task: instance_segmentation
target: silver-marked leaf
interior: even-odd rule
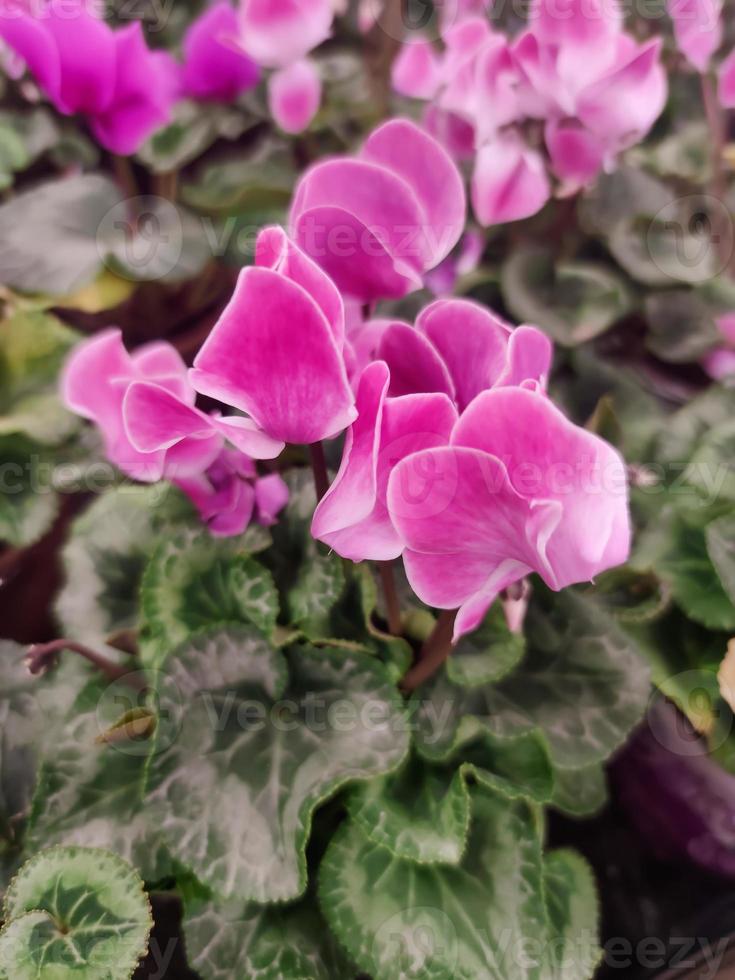
[[[270,572],[250,556],[250,552],[263,546],[269,539],[262,528],[253,525],[243,536],[223,539],[212,537],[204,527],[188,529],[161,542],[153,555],[143,578],[141,599],[145,628],[143,643],[143,658],[147,665],[158,665],[173,648],[200,629],[226,622],[252,623],[265,634],[272,633],[278,613],[278,597]]]
[[[724,555],[719,551],[716,532],[709,533],[695,524],[674,518],[671,523],[666,541],[666,550],[655,563],[656,572],[669,588],[676,602],[690,618],[710,629],[727,630],[735,628],[735,601],[725,588],[725,581],[713,562],[712,545],[721,562]]]
[[[605,771],[601,764],[594,764],[580,769],[555,769],[554,774],[554,789],[551,805],[556,809],[568,815],[581,817],[594,816],[604,808],[608,800],[608,792]]]
[[[306,884],[305,849],[314,809],[348,781],[368,778],[394,769],[403,760],[408,748],[407,724],[400,700],[381,665],[368,656],[340,649],[292,648],[288,655],[290,682],[282,691],[282,656],[256,630],[243,628],[235,635],[228,629],[213,630],[181,645],[167,660],[158,691],[160,717],[157,740],[167,747],[153,753],[149,770],[149,790],[146,804],[159,823],[172,855],[220,896],[264,902],[298,898]],[[275,677],[266,685],[263,677]]]
[[[374,843],[385,846],[399,858],[423,863],[458,864],[462,857],[468,835],[470,815],[470,798],[463,774],[457,766],[432,766],[414,756],[397,773],[377,778],[359,785],[349,794],[348,806],[351,816]]]
[[[71,534],[62,552],[66,583],[57,599],[56,612],[65,635],[98,647],[109,635],[139,626],[139,587],[146,563],[164,529],[186,518],[192,512],[181,495],[165,483],[150,486],[124,485],[103,494],[75,521]]]
[[[710,308],[703,298],[693,290],[675,289],[648,294],[645,301],[645,312],[649,327],[648,348],[663,360],[674,363],[696,362],[722,340]]]
[[[296,583],[290,591],[288,599],[291,618],[294,624],[299,626],[310,639],[320,639],[331,635],[330,613],[345,588],[345,578],[341,559],[335,554],[324,555],[317,553],[315,548],[315,553],[302,563]]]
[[[522,634],[511,633],[507,625],[501,604],[497,602],[492,606],[479,628],[475,631],[462,637],[447,662],[447,674],[454,683],[464,687],[474,687],[497,681],[511,671],[520,662],[525,650],[525,639]]]
[[[544,737],[537,730],[513,737],[499,738],[486,732],[479,738],[460,749],[456,758],[462,760],[462,770],[465,775],[471,774],[474,779],[492,790],[512,799],[523,797],[538,803],[546,803],[551,799],[554,785],[554,775],[548,746]]]
[[[358,965],[375,980],[510,980],[536,980],[540,975],[541,950],[548,931],[543,891],[541,843],[534,810],[523,802],[511,802],[479,788],[473,792],[473,820],[466,854],[460,867],[420,864],[399,859],[386,848],[373,843],[352,820],[339,829],[331,843],[320,867],[319,896],[327,922]],[[536,955],[526,953],[528,942],[536,943]]]
[[[604,759],[619,747],[645,710],[649,693],[649,672],[634,642],[607,613],[591,601],[570,590],[545,599],[544,608],[537,593],[526,622],[529,651],[520,666],[499,684],[466,690],[452,683],[443,672],[419,692],[417,743],[420,753],[431,759],[446,759],[455,749],[486,731],[504,738],[540,728],[547,740],[555,764],[568,768],[578,768]]]
[[[727,515],[715,520],[706,527],[705,532],[707,550],[722,585],[730,600],[735,604],[735,515]]]
[[[19,435],[0,435],[0,459],[2,463],[2,488],[0,492],[0,541],[16,547],[26,547],[39,539],[50,529],[58,510],[58,498],[43,477],[40,452],[41,447]]]
[[[50,181],[18,194],[0,207],[0,280],[6,285],[25,292],[66,295],[92,281],[102,267],[104,250],[97,238],[105,216],[123,200],[120,190],[111,179],[97,174],[77,174],[69,177]]]
[[[41,754],[38,782],[27,832],[26,848],[37,849],[51,845],[80,845],[106,848],[132,864],[147,880],[156,880],[171,872],[171,864],[162,842],[160,829],[143,804],[144,767],[153,744],[146,739],[104,744],[98,739],[117,719],[122,709],[132,710],[148,703],[145,694],[126,684],[124,680],[109,683],[94,676],[81,690]],[[52,695],[54,678],[52,673],[48,682]]]
[[[544,860],[544,887],[552,940],[546,948],[547,957],[542,980],[589,980],[594,974],[601,956],[598,938],[599,930],[599,904],[593,874],[587,862],[575,851],[561,850],[550,853]]]
[[[88,980],[129,980],[146,948],[152,922],[150,907],[141,879],[131,867],[114,854],[97,848],[68,847],[43,850],[23,866],[9,887],[5,897],[5,917],[8,924],[0,935],[0,976],[15,980],[71,980],[81,976]]]
[[[236,977],[251,980],[348,980],[358,972],[351,966],[331,935],[314,902],[306,900],[294,906],[270,907],[202,902],[186,912],[184,928],[188,962],[204,980],[231,980]]]

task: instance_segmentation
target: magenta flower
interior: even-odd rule
[[[284,67],[297,61],[329,37],[333,18],[332,0],[240,0],[239,21],[239,45],[257,64],[267,67]]]
[[[23,5],[6,5],[0,16],[0,39],[26,66],[53,105],[64,115],[80,114],[85,116],[94,135],[101,144],[114,153],[126,155],[135,152],[152,132],[168,121],[179,88],[179,67],[166,52],[151,52],[146,45],[139,22],[114,30],[89,12],[83,0],[49,0],[48,4],[34,14]]]
[[[718,76],[718,94],[719,100],[723,107],[727,108],[731,108],[735,107],[735,50],[733,50],[724,60],[720,66]]]
[[[442,299],[434,302],[420,311],[414,327],[400,321],[381,320],[368,322],[350,337],[359,371],[367,359],[385,361],[390,371],[389,395],[398,396],[412,393],[441,392],[450,398],[461,412],[481,392],[489,388],[528,383],[544,388],[550,368],[553,350],[549,337],[533,326],[522,326],[514,329],[479,304],[463,299]]]
[[[506,131],[482,147],[477,153],[472,180],[471,194],[474,212],[479,222],[486,226],[522,219],[538,212],[551,197],[551,187],[541,155],[527,146],[519,135],[512,131]]]
[[[478,267],[484,250],[485,244],[483,236],[477,231],[468,230],[463,236],[455,250],[434,269],[425,274],[425,284],[435,296],[442,297],[451,295],[459,278],[472,272]]]
[[[457,609],[454,640],[476,628],[500,591],[535,570],[553,590],[590,579],[595,575],[626,560],[630,545],[625,464],[616,451],[600,438],[572,424],[542,393],[524,388],[503,388],[481,393],[464,412],[452,431],[448,446],[423,449],[399,461],[389,476],[386,500],[391,524],[404,544],[403,559],[410,584],[421,600],[436,608]]]
[[[707,72],[712,57],[719,48],[723,39],[722,8],[722,0],[668,0],[667,9],[673,23],[676,42],[679,49],[694,68],[701,73]]]
[[[206,471],[197,475],[179,479],[173,481],[193,502],[213,536],[227,537],[243,533],[253,519],[263,526],[270,526],[276,523],[277,515],[288,502],[289,494],[288,487],[276,472],[259,478],[253,461],[240,452],[225,447]]]
[[[343,357],[344,337],[344,310],[341,296],[328,276],[277,227],[264,228],[256,242],[256,264],[241,271],[234,294],[195,359],[190,376],[194,389],[245,412],[275,441],[305,444],[336,436],[355,419],[354,399],[348,380]]]
[[[735,312],[729,312],[714,319],[722,337],[722,344],[711,351],[702,359],[702,367],[714,380],[723,380],[727,377],[735,375]]]
[[[183,43],[184,62],[182,76],[183,93],[193,98],[204,101],[232,102],[241,93],[256,85],[260,76],[260,70],[257,64],[235,46],[238,33],[238,20],[237,13],[228,0],[219,0],[200,15],[187,30]]]
[[[387,398],[390,376],[387,364],[378,361],[369,365],[361,376],[357,396],[358,417],[347,433],[341,466],[332,485],[317,507],[312,524],[312,534],[344,557],[357,561],[365,559],[386,560],[398,557],[403,549],[403,544],[390,519],[386,505],[388,479],[393,468],[403,457],[420,450],[447,444],[457,417],[456,409],[446,395],[438,393],[412,394],[396,398]]]
[[[433,138],[409,120],[393,119],[374,130],[357,156],[328,159],[313,165],[301,178],[295,192],[290,217],[292,232],[299,245],[321,265],[344,294],[366,301],[401,296],[421,286],[423,273],[437,265],[457,243],[464,226],[466,205],[463,185],[459,172],[444,149]]]
[[[158,342],[145,345],[130,355],[124,347],[118,328],[110,328],[79,344],[70,355],[64,370],[61,383],[63,401],[72,411],[94,422],[101,432],[107,457],[126,474],[136,479],[153,482],[161,478],[169,466],[180,466],[198,471],[207,466],[218,454],[223,439],[211,431],[204,437],[194,441],[171,439],[169,447],[154,452],[142,451],[130,441],[123,416],[123,404],[128,388],[133,381],[151,382],[158,390],[166,392],[170,399],[185,406],[192,405],[195,397],[187,381],[187,369],[177,352],[166,343]]]
[[[268,101],[270,113],[281,129],[288,133],[300,133],[308,127],[319,109],[322,90],[321,79],[316,65],[309,59],[303,59],[273,73],[268,80]]]

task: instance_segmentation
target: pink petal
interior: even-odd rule
[[[195,359],[191,379],[196,390],[247,412],[272,439],[295,443],[310,443],[335,436],[355,418],[353,399],[343,361],[326,318],[312,297],[303,287],[267,268],[249,267],[242,271],[232,298]]]
[[[407,119],[391,119],[373,132],[364,145],[360,157],[380,164],[404,179],[418,199],[424,215],[423,225],[414,230],[419,232],[419,244],[425,268],[432,268],[448,254],[460,238],[466,220],[466,200],[463,182],[456,166],[442,146],[430,135]]]
[[[702,73],[707,71],[712,56],[719,48],[723,40],[722,6],[721,0],[668,0],[667,9],[673,21],[675,37],[679,49],[695,69]]]
[[[283,441],[274,439],[261,430],[253,420],[242,416],[228,416],[224,417],[210,416],[210,423],[213,429],[226,439],[241,452],[254,459],[272,459],[280,455],[284,447]]]
[[[75,413],[96,422],[102,427],[121,427],[122,422],[120,414],[125,386],[112,387],[111,383],[115,378],[127,382],[132,378],[134,370],[130,356],[123,345],[121,331],[117,328],[108,328],[77,345],[69,356],[61,376],[61,396],[64,403]]]
[[[529,25],[535,34],[546,44],[564,44],[587,49],[588,53],[609,38],[618,34],[622,28],[622,11],[618,0],[533,0],[528,19]]]
[[[615,64],[604,77],[581,94],[578,106],[578,114],[580,121],[618,151],[632,145],[645,135],[661,113],[665,104],[668,90],[666,74],[660,62],[661,38],[656,38],[640,46],[624,35],[619,41],[618,55]]]
[[[469,300],[448,299],[434,302],[425,308],[419,315],[416,322],[417,329],[426,334],[447,365],[455,389],[458,406],[461,412],[477,394],[494,384],[506,368],[509,331],[505,324],[482,306]]]
[[[176,395],[180,400],[190,405],[194,404],[196,396],[188,381],[188,369],[182,357],[172,345],[164,341],[154,341],[137,348],[131,356],[135,377],[152,381]]]
[[[56,45],[61,71],[58,108],[67,113],[83,112],[95,114],[106,109],[112,103],[116,80],[115,36],[109,25],[90,12],[88,4],[82,0],[52,0],[40,14],[40,19]]]
[[[440,59],[433,45],[424,39],[408,43],[404,43],[392,67],[392,84],[395,91],[405,96],[420,99],[433,99],[441,82],[442,72]]]
[[[703,368],[712,379],[719,381],[723,380],[729,376],[735,374],[735,351],[728,348],[722,347],[711,351],[703,357],[701,363]]]
[[[553,344],[546,334],[534,326],[521,325],[512,331],[508,340],[507,366],[496,382],[496,386],[520,386],[530,381],[537,383],[542,390],[546,388],[553,358]]]
[[[303,249],[314,258],[334,282],[340,291],[347,296],[369,302],[384,298],[399,298],[421,286],[421,277],[414,265],[391,253],[391,244],[383,241],[377,233],[383,234],[384,227],[369,227],[348,210],[339,207],[319,206],[296,212],[292,209],[290,221],[294,238]]]
[[[311,296],[323,313],[329,324],[338,347],[343,344],[345,329],[345,312],[342,297],[332,281],[318,265],[289,238],[280,226],[268,226],[259,233],[256,243],[255,264],[273,270],[298,284]]]
[[[260,71],[257,64],[240,51],[235,49],[227,40],[236,37],[238,30],[238,20],[236,12],[228,0],[220,0],[205,10],[192,24],[186,32],[183,43],[184,62],[182,82],[184,92],[195,99],[228,102],[235,100],[239,94],[251,88],[258,82]]]
[[[472,183],[472,199],[475,213],[481,224],[487,226],[525,218],[537,213],[549,199],[551,191],[541,155],[526,147],[515,134],[506,134],[481,147],[477,155]]]
[[[269,111],[279,127],[287,133],[296,134],[304,131],[310,125],[320,106],[322,91],[321,79],[315,63],[309,59],[302,59],[273,73],[268,82],[268,99]]]
[[[423,124],[425,128],[450,154],[453,158],[459,161],[471,159],[474,155],[475,141],[474,127],[471,123],[455,114],[442,109],[436,104],[428,105],[423,117]]]
[[[545,128],[545,140],[554,173],[562,180],[570,191],[575,191],[585,186],[598,176],[603,168],[605,157],[605,147],[601,140],[592,133],[574,122],[560,123],[556,121],[550,121]]]
[[[61,60],[58,48],[51,33],[44,22],[35,19],[31,14],[18,7],[12,11],[6,11],[0,18],[0,38],[28,69],[52,103],[61,111],[65,112],[69,111],[61,99]]]
[[[296,61],[325,40],[330,34],[333,15],[331,0],[240,0],[240,43],[243,49],[256,63],[266,67],[282,67]]]
[[[626,560],[630,542],[625,464],[617,452],[602,439],[572,423],[542,394],[525,389],[506,387],[483,393],[476,398],[462,415],[452,435],[452,445],[472,447],[499,458],[506,466],[511,484],[522,497],[535,502],[554,502],[560,507],[555,522],[548,524],[546,552],[549,568],[543,575],[552,589],[588,580],[606,568]]]
[[[161,449],[167,449],[186,437],[208,436],[212,434],[212,427],[209,417],[203,412],[186,404],[164,388],[147,382],[134,382],[127,387],[123,401],[123,418],[129,440],[135,449],[141,452],[151,452]]]
[[[377,356],[388,364],[390,371],[390,395],[395,396],[425,392],[440,392],[454,398],[454,386],[448,370],[441,357],[430,341],[417,330],[407,324],[393,320],[382,333],[378,347]]]
[[[359,382],[356,399],[357,418],[347,431],[341,464],[335,479],[315,510],[311,528],[312,535],[327,544],[344,557],[354,560],[363,560],[366,546],[371,552],[395,557],[395,535],[390,526],[384,529],[388,533],[380,538],[366,539],[363,524],[372,514],[377,498],[377,460],[379,451],[383,409],[390,379],[387,365],[379,360],[365,368]]]
[[[256,480],[254,485],[258,524],[265,526],[271,526],[277,522],[277,516],[289,501],[289,491],[288,486],[278,473],[273,473]]]
[[[720,66],[719,71],[719,78],[718,93],[721,104],[726,108],[731,108],[735,107],[735,50],[733,50],[724,60]]]

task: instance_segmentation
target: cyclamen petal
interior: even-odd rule
[[[182,76],[183,91],[189,96],[204,101],[232,102],[241,93],[251,88],[258,82],[260,70],[257,64],[233,45],[238,33],[238,17],[229,0],[219,0],[203,12],[192,24],[187,31],[183,42],[184,64]]]
[[[268,101],[270,113],[281,129],[288,133],[294,134],[302,132],[310,125],[320,106],[322,90],[321,78],[314,62],[309,59],[303,59],[275,72],[268,80]]]
[[[552,121],[547,124],[545,131],[545,140],[554,173],[563,182],[568,193],[575,192],[591,182],[603,169],[606,147],[599,137],[575,122],[563,123]]]
[[[719,48],[723,40],[722,6],[721,0],[668,0],[667,7],[669,15],[672,19],[678,48],[697,71],[704,72],[708,69],[712,56]]]
[[[347,434],[341,466],[333,484],[317,508],[312,524],[312,533],[340,554],[355,561],[367,559],[388,560],[399,556],[403,546],[387,512],[385,498],[390,471],[402,457],[427,447],[446,444],[457,416],[451,401],[442,394],[415,394],[388,399],[389,372],[385,363],[378,361],[369,366],[362,375],[357,396],[358,418]]]
[[[246,412],[273,440],[305,444],[336,436],[355,419],[354,400],[346,374],[341,345],[335,337],[329,321],[311,293],[285,270],[255,266],[242,270],[232,298],[195,359],[190,378],[195,389]],[[296,250],[293,258],[294,268],[313,270],[310,261]],[[268,230],[264,251],[272,258],[272,232]]]
[[[618,0],[533,0],[529,13],[528,22],[534,33],[546,43],[555,44],[569,44],[589,48],[618,34],[622,27],[622,11]]]
[[[266,527],[274,525],[280,512],[287,504],[289,497],[289,490],[287,485],[278,473],[273,473],[256,480],[254,485],[257,516],[258,523]]]
[[[542,159],[539,154],[525,146],[513,133],[498,137],[481,148],[477,154],[472,182],[472,200],[475,213],[481,224],[487,226],[522,219],[537,213],[546,204],[551,194],[551,188]]]
[[[239,14],[239,42],[244,51],[257,63],[265,67],[282,67],[294,63],[330,36],[333,14],[332,0],[241,0]]]
[[[440,86],[442,74],[440,58],[432,44],[424,39],[403,45],[392,67],[392,84],[395,91],[405,96],[421,99],[432,99]]]
[[[332,158],[313,165],[301,178],[292,203],[290,224],[297,243],[323,267],[347,296],[366,302],[385,297],[399,297],[420,286],[422,273],[442,260],[457,242],[463,229],[466,203],[460,174],[444,149],[427,133],[408,120],[395,119],[374,130],[357,157]]]

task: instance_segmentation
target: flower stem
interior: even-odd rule
[[[396,587],[392,561],[378,561],[378,566],[385,604],[389,632],[396,637],[402,634],[402,622],[400,604]]]
[[[171,202],[175,202],[178,194],[178,171],[175,170],[163,173],[155,174],[153,178],[153,190],[155,194]]]
[[[109,660],[100,654],[80,643],[62,638],[43,644],[35,644],[29,647],[25,660],[31,674],[35,675],[40,674],[47,670],[55,658],[64,650],[68,650],[81,656],[100,670],[110,681],[125,680],[135,687],[141,689],[143,685],[139,674]]]
[[[401,688],[407,693],[411,692],[435,673],[445,661],[451,652],[454,626],[457,610],[445,610],[440,613],[434,629],[423,646],[417,663],[410,669],[401,682]]]
[[[124,156],[115,155],[112,156],[112,163],[115,177],[118,184],[126,199],[131,200],[139,196],[139,190],[133,168],[129,158]]]
[[[323,446],[321,442],[316,442],[309,445],[317,501],[321,500],[327,492],[329,485],[329,481],[326,463]]]

